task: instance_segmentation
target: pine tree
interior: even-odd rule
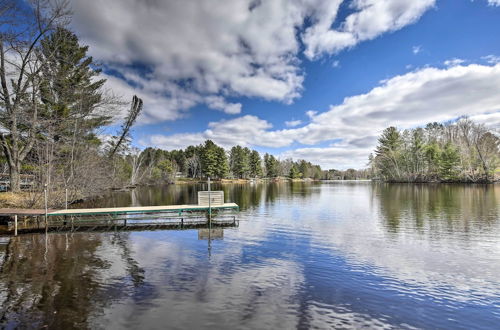
[[[278,175],[278,162],[276,158],[272,155],[270,155],[266,153],[264,157],[264,161],[266,170],[266,176],[270,178],[279,176]]]
[[[458,167],[460,163],[460,158],[458,150],[450,143],[448,142],[444,148],[441,152],[439,156],[439,174],[441,179],[447,181],[453,181],[457,179],[458,173]]]
[[[383,131],[382,135],[378,141],[378,145],[375,151],[376,156],[375,161],[379,174],[387,180],[400,180],[401,178],[400,154],[403,141],[399,132],[395,127],[389,127]]]
[[[75,121],[78,120],[79,134],[80,139],[89,135],[97,128],[109,123],[110,117],[96,112],[103,99],[103,86],[106,79],[96,79],[101,71],[96,69],[92,57],[87,56],[88,46],[80,46],[77,36],[69,30],[62,28],[57,28],[55,32],[41,41],[40,53],[44,60],[41,72],[41,79],[40,89],[42,102],[44,106],[39,115],[42,121],[43,126],[50,134],[49,138],[59,139],[65,136],[71,136],[74,132]]]
[[[217,147],[212,140],[207,140],[202,148],[202,155],[201,160],[202,166],[202,170],[205,176],[210,177],[217,177],[218,171],[218,160]]]
[[[98,78],[100,71],[91,57],[87,56],[88,47],[80,45],[77,36],[69,30],[59,27],[51,34],[41,40],[38,54],[42,64],[39,78],[40,80],[39,89],[41,105],[38,116],[39,124],[35,151],[39,161],[45,168],[39,167],[42,180],[48,185],[48,189],[57,182],[57,177],[65,179],[59,183],[71,188],[72,183],[79,180],[76,176],[78,165],[85,161],[91,148],[96,152],[101,142],[96,135],[96,130],[101,127],[110,123],[110,111],[104,113],[100,110],[103,105],[111,106],[109,100],[105,98],[103,86],[106,80]],[[45,153],[39,152],[42,148],[47,149]],[[76,189],[81,189],[82,185],[78,183]],[[128,128],[132,126],[133,120]]]
[[[294,164],[291,168],[290,170],[289,177],[292,179],[296,179],[301,177],[301,174],[297,168],[298,167]]]
[[[259,153],[255,150],[253,150],[250,155],[250,161],[249,159],[250,167],[250,176],[256,178],[254,177],[259,177],[263,175],[262,170],[262,162]]]
[[[249,158],[250,150],[247,148],[243,148],[240,146],[234,146],[230,152],[230,164],[231,170],[234,176],[238,178],[243,178],[247,177],[250,169],[249,164]]]
[[[218,178],[225,178],[228,176],[229,172],[229,167],[226,152],[222,147],[217,147],[216,153],[217,157],[217,169],[216,174]]]

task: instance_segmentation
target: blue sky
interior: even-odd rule
[[[430,121],[447,121],[465,115],[493,127],[500,126],[500,0],[359,0],[353,1],[331,0],[194,0],[145,1],[133,0],[73,0],[72,4],[74,13],[73,28],[84,42],[90,46],[90,53],[103,65],[108,88],[128,99],[135,93],[144,99],[144,112],[133,132],[134,144],[140,147],[154,146],[166,149],[182,148],[190,144],[198,144],[209,138],[227,148],[239,144],[282,157],[304,158],[328,168],[364,167],[382,129],[389,126],[405,128],[423,125]]]

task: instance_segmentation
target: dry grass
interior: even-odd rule
[[[27,208],[35,206],[37,203],[33,201],[37,199],[33,193],[29,192],[11,193],[13,192],[2,192],[0,195],[0,208]]]
[[[6,192],[0,192],[0,208],[14,208],[37,209],[45,207],[44,196],[44,192],[22,192],[18,193]],[[64,207],[65,203],[65,191],[53,191],[49,193],[48,200],[48,208],[60,208]],[[80,194],[76,193],[70,193],[69,200],[75,200],[83,198]]]

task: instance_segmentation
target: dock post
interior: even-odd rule
[[[17,214],[15,215],[14,216],[15,232],[15,236],[19,235],[18,234],[18,216]]]
[[[65,208],[68,209],[68,190],[66,187],[65,192]]]
[[[45,224],[46,230],[48,227],[48,209],[47,192],[47,184],[45,184],[44,194],[45,200]]]
[[[209,215],[209,231],[211,228],[211,184],[210,177],[208,177],[208,197],[209,211],[208,209]]]

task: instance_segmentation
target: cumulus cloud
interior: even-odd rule
[[[326,53],[331,54],[353,46],[362,41],[372,39],[386,32],[394,31],[414,22],[427,10],[434,5],[435,0],[408,1],[404,0],[354,0],[349,2],[340,0],[200,0],[187,2],[183,0],[162,1],[158,0],[88,0],[84,1],[72,0],[74,15],[73,26],[85,43],[90,45],[90,51],[95,58],[118,73],[116,79],[122,80],[121,90],[133,90],[154,102],[145,102],[145,113],[149,120],[174,120],[182,116],[184,111],[197,104],[206,104],[211,108],[234,114],[241,113],[241,105],[225,100],[232,97],[247,96],[288,103],[300,96],[304,79],[299,56],[302,48],[311,60]],[[353,12],[342,21],[336,19],[341,3],[346,3]]]
[[[138,82],[144,79],[125,80],[112,75],[102,74],[103,78],[107,79],[106,86],[112,93],[124,99],[124,101],[130,101],[133,95],[137,95],[138,97],[142,98],[148,109],[142,114],[140,119],[141,123],[151,123],[168,120],[176,120],[182,118],[188,109],[200,102],[200,97],[194,93],[181,89],[173,84],[162,84],[157,87],[158,83],[151,82],[151,84],[146,83],[142,84]]]
[[[500,65],[490,66],[472,64],[467,66],[454,66],[446,69],[426,68],[395,77],[385,81],[379,86],[364,94],[346,98],[342,104],[334,106],[328,111],[313,116],[310,124],[302,128],[303,132],[300,142],[311,145],[327,140],[341,138],[348,140],[373,135],[389,125],[397,125],[403,129],[420,125],[433,121],[443,122],[465,115],[473,115],[500,111]]]
[[[202,133],[166,136],[157,136],[149,142],[165,148],[176,148],[192,143],[200,143],[209,138],[227,147],[237,144],[253,146],[276,147],[290,146],[295,142],[307,146],[302,148],[285,152],[282,157],[304,158],[318,163],[325,167],[343,168],[364,166],[369,154],[376,145],[377,137],[383,129],[389,126],[397,126],[402,129],[425,125],[429,122],[444,122],[468,115],[474,120],[492,125],[498,125],[500,114],[500,64],[492,66],[472,64],[466,66],[457,65],[443,69],[429,67],[394,77],[385,81],[367,93],[346,98],[343,102],[321,113],[308,111],[311,122],[302,127],[273,131],[271,123],[253,116],[245,116],[232,120],[210,123],[208,129]],[[317,144],[331,143],[328,147],[318,147]]]
[[[488,0],[489,5],[494,6],[500,6],[500,0]]]
[[[318,112],[319,111],[312,110],[308,110],[307,112],[306,110],[306,114],[309,118],[313,118]]]
[[[287,134],[286,130],[276,131],[271,130],[272,124],[255,116],[247,115],[238,118],[216,122],[210,122],[207,129],[203,132],[193,133],[176,134],[168,136],[162,135],[152,135],[146,140],[141,142],[145,145],[153,145],[168,150],[187,147],[189,145],[196,145],[202,143],[206,140],[209,139],[222,146],[228,148],[235,145],[248,146],[255,145],[269,147],[281,147],[290,145],[293,141],[293,138]]]
[[[412,49],[413,54],[415,54],[415,55],[420,53],[422,51],[422,47],[419,45],[417,46],[413,46]]]
[[[487,63],[491,64],[495,64],[500,63],[500,56],[492,55],[486,55],[488,56],[484,56],[481,58],[487,62]]]
[[[384,33],[398,30],[407,25],[415,22],[429,9],[434,6],[436,0],[422,0],[418,1],[396,0],[355,0],[350,3],[350,7],[354,12],[346,17],[338,29],[331,28],[332,24],[336,21],[336,15],[330,7],[330,11],[324,11],[316,16],[316,24],[308,27],[303,35],[303,40],[307,47],[305,53],[308,58],[313,59],[324,53],[334,54],[344,49],[352,47],[362,41],[374,39]],[[330,6],[338,8],[342,1],[331,1]]]
[[[293,120],[289,121],[285,121],[285,125],[288,127],[294,127],[298,126],[303,123],[302,122],[301,120]]]
[[[457,58],[455,58],[448,60],[444,61],[444,65],[447,66],[455,66],[460,65],[466,62],[465,60]]]
[[[212,109],[220,110],[226,113],[231,114],[237,114],[241,113],[241,109],[242,107],[241,103],[230,103],[226,102],[224,98],[219,96],[210,96],[205,99],[205,100],[208,107]]]

